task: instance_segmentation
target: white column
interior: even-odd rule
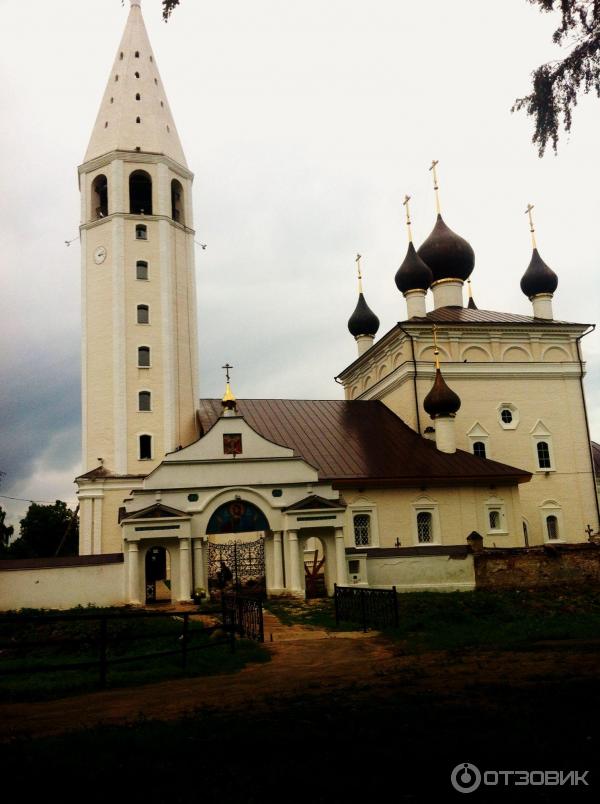
[[[288,530],[287,534],[289,553],[289,572],[287,573],[288,583],[288,589],[293,592],[301,592],[300,577],[298,535],[297,530]]]
[[[454,416],[440,416],[435,419],[435,436],[437,449],[446,453],[456,453],[456,444],[455,421]]]
[[[179,580],[180,584],[179,601],[187,601],[191,600],[191,579],[190,548],[190,542],[189,538],[179,539]]]
[[[93,501],[93,523],[92,546],[92,554],[99,554],[103,552],[102,547],[102,512],[103,500],[102,496],[98,496]]]
[[[549,293],[541,293],[532,297],[533,313],[533,317],[549,320],[553,320],[553,313],[552,304],[553,294]]]
[[[355,338],[357,344],[358,354],[359,357],[367,351],[373,344],[374,340],[374,336],[366,335],[360,335]]]
[[[80,521],[79,552],[80,555],[88,555],[92,554],[92,527],[93,523],[92,518],[92,498],[80,497]]]
[[[202,588],[208,593],[205,580],[204,561],[203,538],[197,538],[193,540],[194,552],[194,574],[194,589]]]
[[[426,291],[422,289],[414,289],[405,292],[404,295],[407,307],[407,318],[418,317],[426,317]]]
[[[435,309],[447,306],[463,307],[463,299],[462,295],[463,281],[460,279],[452,279],[443,279],[433,283],[432,288]]]
[[[345,548],[344,532],[342,527],[336,527],[335,532],[336,569],[336,583],[341,586],[347,585],[347,572]]]
[[[129,541],[128,558],[129,582],[129,602],[137,605],[141,604],[140,595],[139,550],[138,541]]]
[[[275,531],[273,534],[273,588],[276,590],[281,590],[284,588],[283,575],[282,542],[282,535],[281,531]]]

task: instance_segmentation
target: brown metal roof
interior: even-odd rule
[[[416,317],[400,322],[401,324],[422,323],[431,322],[435,323],[484,324],[506,324],[552,326],[557,325],[586,326],[589,325],[552,319],[551,320],[516,314],[499,312],[466,307],[441,307],[427,313],[425,317]]]
[[[317,469],[321,480],[336,481],[336,485],[367,485],[392,486],[431,483],[438,485],[527,482],[532,475],[527,471],[475,456],[460,450],[453,454],[439,452],[433,443],[423,438],[409,427],[380,401],[256,399],[238,401],[238,409],[251,427],[268,440],[288,447]],[[201,399],[199,403],[199,418],[205,433],[221,414],[221,401],[217,399]]]

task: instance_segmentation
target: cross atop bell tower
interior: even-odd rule
[[[82,392],[83,472],[95,467],[98,455],[103,457],[103,469],[112,476],[141,476],[149,473],[167,453],[192,442],[197,436],[198,363],[192,191],[193,174],[189,171],[143,19],[140,0],[130,0],[127,22],[109,77],[79,176],[81,199],[82,293]]]

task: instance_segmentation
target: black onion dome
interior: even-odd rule
[[[446,416],[455,414],[461,406],[461,401],[458,395],[449,388],[445,381],[439,368],[438,367],[433,386],[425,398],[423,404],[425,411],[433,418],[440,416]]]
[[[439,213],[435,225],[429,236],[420,247],[417,252],[418,256],[428,265],[432,272],[435,281],[443,279],[455,279],[466,280],[473,271],[475,260],[474,251],[467,241],[452,231],[445,223]]]
[[[433,281],[433,275],[431,270],[427,264],[420,258],[416,251],[412,242],[410,241],[405,258],[402,264],[395,275],[395,282],[399,290],[403,293],[412,290],[418,289],[427,290]]]
[[[558,277],[554,272],[542,259],[537,249],[538,248],[534,248],[531,260],[527,269],[521,280],[520,285],[522,292],[529,298],[541,293],[554,293],[558,284]]]
[[[361,292],[355,309],[348,322],[348,328],[351,334],[355,337],[363,335],[373,336],[377,333],[380,324],[379,319],[368,306],[362,292]]]

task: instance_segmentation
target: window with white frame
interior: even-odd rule
[[[480,441],[473,442],[473,454],[478,457],[485,458],[487,457],[486,452],[486,446],[484,442]]]
[[[354,515],[353,519],[354,531],[354,540],[356,546],[368,546],[371,542],[371,518],[369,514],[365,513],[359,513]]]
[[[507,534],[505,506],[504,502],[501,498],[493,496],[487,500],[485,506],[486,526],[488,535]]]
[[[564,540],[564,527],[562,507],[556,500],[546,500],[540,507],[542,534],[545,542],[559,542]]]
[[[479,457],[486,458],[489,456],[489,433],[479,422],[475,422],[467,432],[467,436],[470,440],[473,454]]]
[[[357,547],[379,547],[379,539],[377,506],[367,498],[360,497],[348,505],[347,512],[346,527],[346,531],[351,534],[352,544]]]
[[[554,541],[559,539],[559,530],[558,519],[556,515],[548,515],[546,518],[546,533],[548,541]]]
[[[542,471],[546,472],[555,470],[552,442],[552,436],[549,430],[542,420],[538,420],[535,426],[531,431],[534,450],[535,467],[537,471]]]
[[[498,419],[499,423],[502,428],[507,430],[516,429],[519,423],[519,412],[516,406],[509,402],[503,402],[497,407]]]
[[[417,515],[417,538],[419,543],[424,544],[428,544],[433,542],[433,521],[432,514],[427,511],[420,511]]]
[[[422,496],[413,502],[413,539],[414,543],[419,545],[438,544],[441,542],[440,533],[441,533],[438,503],[428,496]]]

